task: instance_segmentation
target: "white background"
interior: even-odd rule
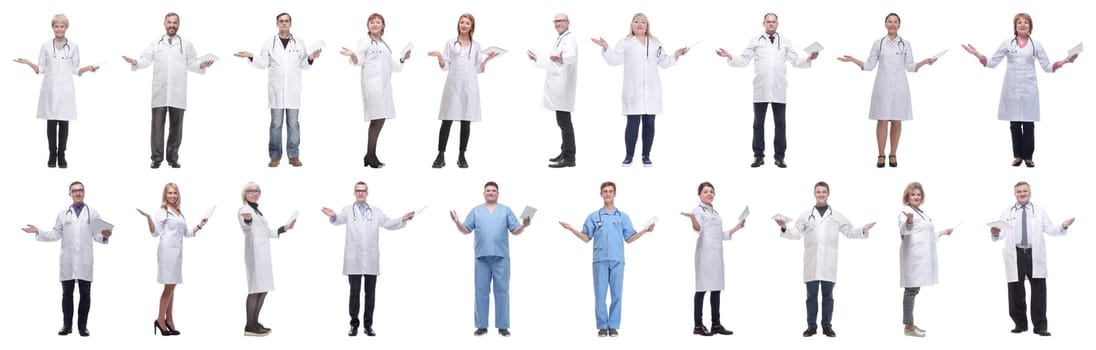
[[[232,2],[197,0],[166,5],[159,2],[31,2],[4,13],[0,31],[8,34],[0,57],[34,59],[37,47],[52,36],[48,22],[55,12],[70,16],[69,38],[80,45],[84,65],[111,59],[100,71],[77,79],[79,119],[71,124],[67,170],[45,168],[44,122],[34,118],[40,81],[23,65],[4,64],[6,122],[0,144],[6,153],[0,237],[0,311],[0,337],[9,345],[32,341],[50,348],[78,342],[100,349],[120,341],[159,348],[255,344],[270,348],[295,348],[319,341],[337,346],[428,346],[485,347],[649,345],[858,348],[934,346],[966,340],[1002,347],[1079,344],[1091,330],[1090,220],[1082,216],[1066,238],[1048,238],[1050,339],[1011,334],[1000,245],[991,243],[985,226],[1013,201],[1012,184],[1030,180],[1035,204],[1046,205],[1055,222],[1094,211],[1083,169],[1092,148],[1090,112],[1081,100],[1094,72],[1085,56],[1054,74],[1039,73],[1043,121],[1037,124],[1036,169],[1012,168],[1007,123],[995,120],[1003,69],[985,70],[959,46],[970,42],[987,55],[1011,35],[1011,16],[1024,10],[1035,18],[1034,36],[1055,60],[1094,34],[1075,1],[1002,2],[908,1],[895,5],[872,1],[808,2],[629,1],[603,5],[567,0],[541,3],[485,2]],[[633,13],[648,13],[653,34],[673,48],[704,41],[662,76],[666,110],[659,117],[652,168],[621,168],[620,67],[607,67],[588,38],[601,36],[613,44],[626,34]],[[501,202],[519,211],[526,204],[539,208],[533,226],[512,240],[511,339],[473,337],[473,238],[459,235],[446,214],[452,208],[463,216],[481,201],[482,184],[490,179],[500,183]],[[770,140],[766,166],[751,170],[752,68],[731,68],[712,51],[722,46],[737,55],[762,29],[762,15],[771,11],[780,14],[780,31],[800,49],[817,40],[826,48],[810,70],[790,69],[787,170],[772,167]],[[784,241],[768,217],[778,212],[793,217],[812,206],[812,184],[820,179],[832,184],[831,205],[857,224],[879,221],[869,240],[842,242],[834,324],[837,339],[803,338],[802,242]],[[171,10],[182,15],[179,34],[193,42],[199,54],[214,53],[222,58],[203,75],[191,74],[180,169],[148,169],[149,87],[152,68],[132,73],[118,56],[135,56],[163,33],[162,16]],[[90,340],[53,335],[59,326],[58,243],[42,244],[17,229],[29,223],[48,228],[69,202],[65,187],[75,179],[86,183],[88,204],[117,226],[110,245],[97,245]],[[311,43],[323,39],[329,47],[304,76],[301,168],[267,168],[266,73],[230,55],[239,50],[259,51],[262,41],[276,33],[275,14],[285,11],[294,15],[293,33]],[[319,208],[339,208],[352,202],[352,185],[361,179],[370,183],[370,202],[393,215],[430,205],[402,231],[384,233],[374,339],[347,338],[346,279],[340,275],[344,229],[330,226]],[[477,16],[476,41],[512,52],[491,62],[480,78],[485,121],[473,125],[468,169],[456,169],[453,151],[444,170],[428,168],[436,152],[437,110],[445,75],[426,54],[454,36],[458,15],[467,12]],[[597,184],[610,179],[618,184],[617,205],[639,223],[658,215],[657,231],[628,246],[621,338],[597,340],[591,300],[591,249],[556,224],[560,219],[576,225],[601,204]],[[874,75],[834,58],[847,53],[865,60],[873,41],[885,36],[884,15],[893,11],[903,15],[902,34],[918,60],[948,48],[946,57],[910,77],[915,119],[905,124],[897,168],[875,169],[875,123],[866,118]],[[755,215],[725,248],[728,288],[723,295],[723,323],[737,335],[704,339],[691,335],[694,235],[680,213],[696,206],[695,187],[704,180],[717,185],[716,206],[729,224],[746,204]],[[397,115],[383,130],[379,151],[386,169],[362,169],[366,127],[362,119],[359,74],[336,50],[365,36],[365,18],[376,11],[389,22],[385,38],[395,50],[413,41],[413,59],[393,78]],[[923,289],[917,300],[916,323],[929,331],[925,340],[902,337],[897,224],[901,191],[910,180],[925,184],[928,212],[940,228],[966,220],[953,236],[940,240],[941,284]],[[155,283],[157,243],[134,208],[154,209],[164,183],[179,182],[190,221],[214,203],[219,206],[207,228],[185,244],[184,284],[176,290],[175,323],[184,334],[166,341],[148,335],[147,320],[155,318],[161,286]],[[241,187],[249,180],[263,185],[262,211],[276,224],[300,209],[298,226],[273,244],[276,290],[270,293],[260,320],[275,332],[266,339],[243,338],[245,287],[241,236],[234,217]],[[552,15],[567,11],[579,43],[579,96],[575,119],[579,167],[561,170],[545,169],[546,159],[558,153],[559,136],[553,113],[539,108],[544,74],[523,56],[527,48],[543,52],[555,42]],[[448,149],[457,150],[456,126]]]

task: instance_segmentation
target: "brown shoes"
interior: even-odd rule
[[[271,159],[269,163],[268,164],[269,167],[276,167],[279,165],[280,161],[280,159]]]
[[[303,165],[299,159],[298,157],[291,157],[289,158],[289,162],[292,166],[296,167],[299,167]]]

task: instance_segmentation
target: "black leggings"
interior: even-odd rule
[[[720,320],[720,291],[711,291],[710,299],[712,318],[712,326],[721,325]],[[703,307],[704,291],[697,291],[694,296],[694,326],[702,326]]]

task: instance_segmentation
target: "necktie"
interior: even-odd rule
[[[1027,205],[1022,205],[1022,218],[1021,222],[1022,230],[1022,236],[1021,247],[1026,248],[1028,247],[1028,235],[1027,212]]]
[[[775,38],[774,35],[771,34],[767,37],[770,39],[770,43],[774,43],[775,42]]]

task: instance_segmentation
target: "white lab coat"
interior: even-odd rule
[[[38,61],[39,74],[43,75],[37,114],[37,119],[56,120],[63,120],[68,121],[77,119],[74,80],[73,76],[79,73],[80,56],[79,49],[76,43],[67,40],[61,49],[55,48],[54,41],[50,40],[42,44]]]
[[[174,214],[167,209],[159,209],[153,220],[155,229],[151,236],[160,238],[157,251],[157,261],[158,265],[157,280],[159,284],[182,284],[182,257],[183,241],[185,237],[195,237],[194,232],[189,229],[183,216]]]
[[[305,40],[290,34],[289,44],[284,47],[278,35],[274,36],[264,42],[260,54],[252,58],[251,63],[256,68],[268,70],[268,109],[301,109],[302,70],[308,70],[311,66],[307,60],[310,53]]]
[[[916,72],[916,66],[910,42],[898,36],[894,42],[886,38],[875,41],[868,58],[864,63],[863,71],[871,71],[878,63],[879,67],[873,89],[869,113],[869,120],[912,120],[912,104],[910,90],[906,72]]]
[[[855,227],[842,215],[834,211],[832,207],[823,215],[819,214],[818,210],[814,207],[800,215],[793,225],[786,225],[787,230],[781,233],[781,237],[795,240],[804,239],[804,282],[820,280],[836,283],[838,256],[839,233],[850,239],[868,239],[868,232],[861,227]]]
[[[441,52],[446,66],[442,68],[448,72],[439,113],[439,120],[451,120],[481,122],[481,112],[480,93],[478,83],[478,74],[484,72],[479,68],[484,58],[478,42],[472,41],[468,48],[461,47],[456,38],[448,41],[445,48]]]
[[[1054,224],[1047,214],[1042,206],[1037,206],[1029,201],[1028,214],[1028,242],[1032,249],[1032,278],[1047,278],[1047,269],[1046,248],[1044,235],[1057,236],[1063,236],[1068,232],[1060,225]],[[1019,282],[1016,246],[1022,242],[1021,219],[1022,210],[1015,205],[1001,213],[1000,220],[1007,222],[1009,226],[1004,230],[1000,230],[998,237],[992,237],[993,242],[1004,240],[1002,250],[1004,259],[1006,278],[1008,282]]]
[[[753,61],[755,69],[753,102],[758,103],[770,102],[775,103],[786,103],[787,97],[787,63],[791,63],[795,68],[808,68],[812,66],[808,56],[799,57],[794,49],[790,40],[777,33],[772,44],[768,38],[768,34],[762,33],[762,35],[752,38],[743,53],[728,60],[728,64],[734,67],[744,67]]]
[[[396,230],[404,228],[406,224],[401,217],[389,218],[376,206],[368,205],[364,215],[359,212],[353,204],[344,208],[336,214],[333,225],[346,225],[346,235],[343,265],[343,275],[379,275],[379,228],[383,227],[387,230]]]
[[[938,283],[939,269],[937,250],[938,234],[934,229],[934,225],[931,218],[923,212],[918,211],[907,205],[902,211],[912,213],[912,227],[907,227],[905,214],[899,213],[898,225],[901,237],[900,252],[900,283],[902,288],[913,288],[934,285]]]
[[[246,203],[239,209],[238,214],[251,213],[252,221],[250,225],[246,224],[242,216],[238,215],[238,220],[245,237],[244,251],[245,255],[245,264],[249,294],[273,291],[274,287],[270,239],[279,238],[278,229],[271,229],[266,219],[257,213]]]
[[[656,115],[662,113],[662,88],[658,68],[666,69],[676,64],[677,60],[674,55],[674,50],[664,48],[661,42],[655,38],[647,36],[647,44],[641,44],[636,37],[629,35],[619,41],[612,49],[604,50],[602,56],[610,66],[624,65],[623,72],[623,87],[622,91],[623,105],[623,115]]]
[[[568,31],[559,36],[551,50],[536,57],[535,66],[546,70],[546,74],[542,102],[542,107],[549,110],[573,112],[575,107],[577,80],[577,44],[575,35]],[[551,56],[561,55],[561,62],[555,62],[551,60]]]
[[[108,239],[102,236],[102,232],[91,232],[88,224],[100,218],[99,213],[86,204],[78,218],[71,206],[57,215],[54,227],[48,231],[39,231],[36,235],[36,240],[44,242],[50,242],[61,240],[61,249],[59,263],[60,270],[59,275],[60,281],[77,279],[89,281],[93,281],[93,248],[92,241],[107,245]]]
[[[186,110],[187,101],[187,71],[201,74],[205,74],[205,69],[200,67],[201,62],[198,61],[196,51],[190,42],[178,35],[171,39],[166,35],[159,39],[152,41],[137,60],[137,65],[130,67],[134,71],[153,65],[153,76],[151,92],[151,107],[172,107]]]
[[[1048,58],[1041,44],[1032,39],[1024,48],[1019,48],[1013,38],[1002,42],[993,55],[987,58],[986,67],[994,69],[1003,59],[1007,58],[1007,65],[999,103],[998,120],[1015,121],[1028,121],[1032,122],[1040,120],[1039,92],[1035,66],[1036,60],[1045,72],[1054,73],[1053,63]]]
[[[361,67],[361,85],[365,120],[386,119],[394,118],[395,114],[391,79],[392,73],[402,71],[404,65],[400,61],[400,57],[393,56],[391,49],[384,40],[376,41],[368,36],[361,39],[358,43],[355,52],[358,58],[357,65]]]
[[[730,240],[733,236],[723,229],[722,220],[718,212],[710,205],[702,203],[691,211],[700,225],[697,238],[694,264],[695,264],[696,291],[700,292],[709,291],[716,291],[724,289],[724,276],[723,241]]]

